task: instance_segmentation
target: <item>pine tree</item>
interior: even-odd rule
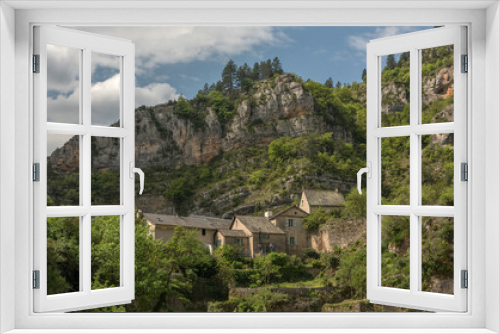
[[[280,75],[284,73],[281,63],[278,57],[275,57],[272,62],[272,69],[273,75],[276,74],[280,74]]]
[[[242,88],[243,84],[244,83],[246,78],[249,77],[250,73],[250,69],[248,65],[245,63],[244,65],[239,67],[236,73],[236,87]]]
[[[233,60],[229,60],[222,72],[222,79],[223,89],[232,92],[235,86],[236,73],[237,69],[235,64]]]
[[[258,62],[255,62],[253,68],[252,74],[252,78],[254,81],[258,81],[261,80],[262,76],[261,75],[261,70],[260,66]]]
[[[366,81],[367,72],[365,68],[364,70],[363,68],[362,75],[361,77],[363,82],[367,82]]]
[[[402,53],[399,59],[398,63],[398,67],[400,67],[404,65],[409,62],[410,56],[409,52],[406,52]]]
[[[393,54],[387,56],[387,60],[385,68],[386,70],[390,70],[394,69],[395,65],[395,58]]]
[[[324,85],[329,88],[333,88],[333,80],[330,76],[325,82],[325,84]]]
[[[337,81],[336,86],[334,86],[338,89],[340,89],[342,87],[340,81]]]
[[[272,63],[270,59],[266,60],[268,61],[262,61],[260,64],[262,79],[266,79],[271,77],[272,75]]]

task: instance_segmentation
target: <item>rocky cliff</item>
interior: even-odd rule
[[[225,131],[213,108],[206,107],[204,113],[204,123],[202,127],[198,127],[190,120],[181,117],[174,112],[175,106],[165,104],[147,108],[143,107],[136,110],[136,165],[142,168],[162,167],[177,168],[186,165],[197,165],[211,160],[224,152],[234,151],[246,147],[267,145],[274,139],[284,136],[295,138],[310,133],[333,132],[335,137],[352,143],[352,134],[344,128],[326,121],[324,117],[315,111],[314,98],[292,74],[283,74],[273,79],[263,80],[255,84],[251,94],[243,96],[235,107],[236,113]],[[118,169],[116,157],[119,153],[118,143],[110,138],[95,138],[92,145],[93,155],[93,168],[100,169],[105,168]],[[49,156],[51,164],[62,171],[74,171],[78,166],[77,159],[78,141],[72,140]]]

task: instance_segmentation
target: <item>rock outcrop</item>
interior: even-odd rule
[[[224,152],[233,151],[246,147],[266,145],[275,139],[283,136],[298,137],[313,132],[318,133],[333,132],[335,138],[352,143],[352,134],[342,127],[326,121],[323,116],[314,110],[314,98],[292,74],[283,74],[273,79],[263,80],[255,84],[253,94],[242,98],[236,107],[236,114],[224,130],[215,112],[209,106],[205,110],[203,127],[196,127],[192,121],[182,118],[174,113],[174,106],[165,104],[149,108],[137,108],[136,113],[136,165],[142,168],[161,167],[175,168],[186,165],[197,165],[211,160]],[[94,138],[92,145],[92,166],[97,169],[118,169],[119,142],[110,138]],[[78,169],[78,140],[73,140],[53,152],[49,161],[61,171],[73,171]]]

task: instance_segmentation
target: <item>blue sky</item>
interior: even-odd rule
[[[345,82],[360,81],[362,70],[366,67],[365,52],[366,44],[369,40],[384,37],[426,29],[431,27],[321,27],[121,27],[87,27],[78,29],[132,40],[136,45],[136,59],[137,87],[152,90],[159,84],[166,84],[173,89],[163,92],[165,97],[169,96],[174,97],[181,94],[191,99],[206,82],[210,84],[219,80],[222,69],[229,59],[233,59],[238,66],[246,62],[251,66],[256,61],[279,57],[285,70],[296,73],[303,78],[323,82],[330,76],[335,81]],[[153,105],[160,101],[152,98],[149,104],[141,96],[137,96],[138,102]],[[110,71],[103,66],[93,74],[97,77],[102,75],[101,71]]]

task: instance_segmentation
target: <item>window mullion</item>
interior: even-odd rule
[[[91,216],[89,211],[83,216],[82,221],[83,226],[82,231],[82,241],[80,245],[80,250],[82,258],[81,265],[83,269],[81,273],[83,284],[83,291],[87,293],[91,292]],[[91,119],[91,50],[87,48],[83,50],[82,83],[82,123],[90,131]],[[83,149],[81,152],[82,176],[82,192],[83,206],[90,209],[91,203],[91,134],[88,130],[82,137]]]
[[[419,217],[415,214],[414,210],[420,203],[419,199],[421,190],[420,181],[420,161],[419,146],[420,137],[412,130],[419,124],[419,88],[420,84],[419,73],[419,50],[413,47],[410,51],[410,124],[412,131],[410,134],[410,205],[411,209],[410,220],[410,292],[415,293],[418,291],[420,279],[420,261],[419,221]]]

